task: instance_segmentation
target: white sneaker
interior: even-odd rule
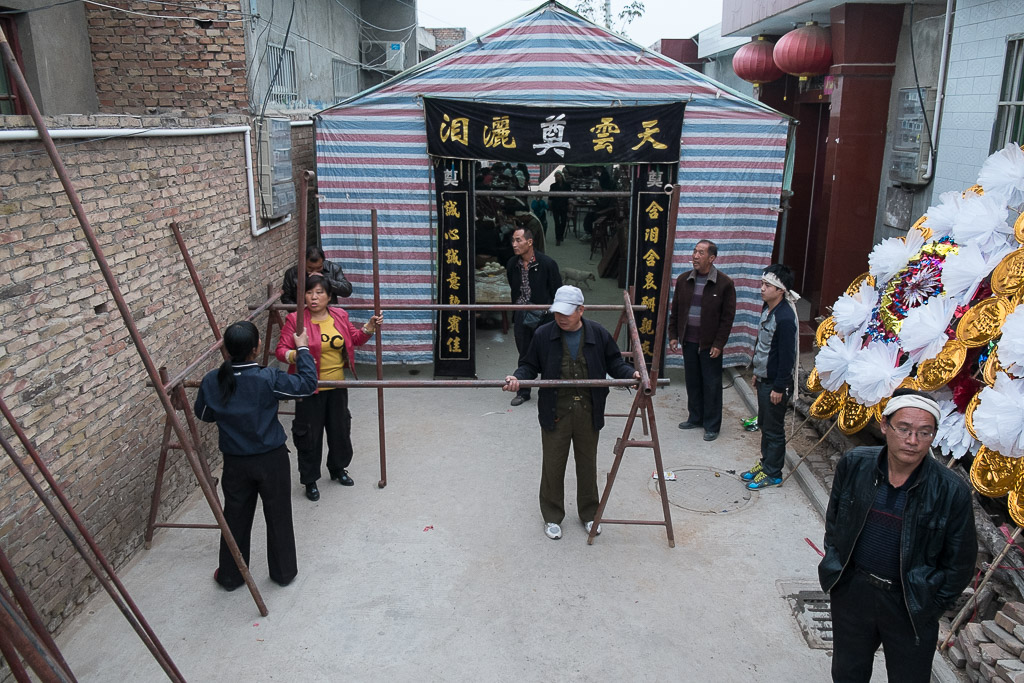
[[[589,521],[585,523],[585,528],[588,534],[589,535],[593,526],[593,521]],[[598,525],[597,530],[595,535],[601,535],[601,525]]]
[[[555,523],[545,523],[545,533],[547,537],[553,540],[561,539],[562,533],[561,529],[559,525]]]

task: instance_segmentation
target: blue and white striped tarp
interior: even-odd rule
[[[682,187],[672,275],[689,270],[692,247],[699,238],[713,239],[721,248],[715,265],[737,282],[738,296],[736,324],[725,352],[725,365],[745,365],[752,353],[760,310],[760,270],[769,263],[776,229],[789,123],[783,115],[659,54],[651,52],[584,19],[556,2],[549,2],[487,34],[453,48],[364,93],[320,113],[315,130],[322,241],[327,257],[341,262],[354,288],[350,302],[372,303],[372,257],[370,209],[377,208],[382,301],[399,303],[433,303],[435,295],[435,212],[421,95],[530,105],[603,106],[688,101],[683,125],[679,180]],[[433,315],[429,312],[389,312],[384,341],[384,362],[426,363],[432,361]],[[371,351],[360,351],[359,361],[371,361]],[[680,355],[669,355],[668,365],[681,364]],[[365,320],[367,314],[354,313],[353,319]]]

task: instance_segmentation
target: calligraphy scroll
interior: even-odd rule
[[[473,162],[454,159],[442,159],[434,162],[438,210],[438,303],[456,305],[475,302],[474,280],[475,272],[473,234]],[[475,377],[475,328],[473,312],[442,310],[437,313],[434,352],[435,376]]]
[[[637,228],[633,231],[632,262],[630,283],[634,286],[634,304],[644,306],[646,310],[634,312],[644,358],[650,367],[653,358],[656,329],[659,319],[666,322],[668,310],[661,310],[662,276],[665,268],[672,268],[666,259],[670,195],[664,191],[664,185],[674,183],[678,166],[650,164],[635,167],[633,182],[633,223]]]
[[[428,154],[439,157],[542,163],[586,164],[677,163],[680,156],[680,140],[685,102],[643,106],[591,107],[525,106],[424,97]]]

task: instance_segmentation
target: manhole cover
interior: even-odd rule
[[[794,615],[805,639],[809,646],[814,649],[831,650],[833,637],[829,597],[822,591],[800,591],[786,596],[793,610]]]
[[[676,481],[668,480],[666,484],[669,502],[674,506],[690,511],[705,514],[722,514],[736,511],[749,504],[753,494],[743,486],[742,481],[735,475],[714,468],[692,467],[669,470],[676,475]],[[657,482],[652,478],[649,483],[650,490],[657,495]]]

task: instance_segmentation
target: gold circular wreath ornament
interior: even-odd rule
[[[962,341],[954,339],[947,341],[942,350],[935,357],[922,362],[918,367],[917,374],[918,388],[924,391],[933,391],[945,385],[960,371],[966,358],[968,348]]]
[[[815,340],[818,347],[824,347],[827,343],[829,339],[837,334],[835,327],[835,320],[833,316],[829,316],[820,323],[816,331]]]
[[[982,380],[989,386],[994,386],[996,379],[997,373],[1004,370],[1000,365],[998,359],[996,349],[992,349],[987,359],[982,368]]]
[[[855,433],[865,427],[874,415],[874,411],[873,407],[868,407],[859,403],[851,396],[847,395],[844,403],[839,413],[838,424],[841,431],[845,434],[849,435]]]
[[[876,283],[875,277],[868,272],[865,272],[853,280],[846,290],[845,294],[852,296],[859,292],[862,286],[866,281],[870,287],[874,287]]]
[[[980,396],[981,392],[979,390],[971,399],[965,409],[965,424],[969,434],[974,438],[979,439],[974,429],[973,420],[973,415],[975,411],[980,403]]]
[[[1007,298],[1000,296],[995,296],[983,300],[970,308],[959,321],[956,330],[956,337],[969,347],[981,347],[999,335],[1006,318],[1013,309],[1013,305]]]
[[[836,415],[841,409],[847,397],[848,386],[844,384],[838,391],[824,391],[816,397],[809,409],[810,415],[817,419],[828,419]]]
[[[1009,513],[1014,523],[1020,526],[1024,526],[1024,508],[1021,507],[1024,502],[1024,497],[1020,492],[1019,486],[1008,492],[1007,504]]]
[[[809,374],[806,381],[806,388],[812,392],[818,392],[824,390],[820,380],[818,369],[815,367]]]
[[[978,492],[988,497],[999,497],[1005,495],[1016,488],[1021,459],[1007,457],[985,446],[981,446],[975,458],[970,471],[971,483]]]
[[[962,198],[966,198],[967,193],[973,193],[983,197],[984,193],[984,190],[982,186],[977,184],[970,187],[962,193]]]
[[[993,270],[991,276],[991,287],[995,294],[1011,298],[1020,293],[1024,285],[1024,248],[1020,248],[1004,257]]]
[[[1024,244],[1024,213],[1022,213],[1016,220],[1014,224],[1014,232],[1016,240],[1020,243]]]

